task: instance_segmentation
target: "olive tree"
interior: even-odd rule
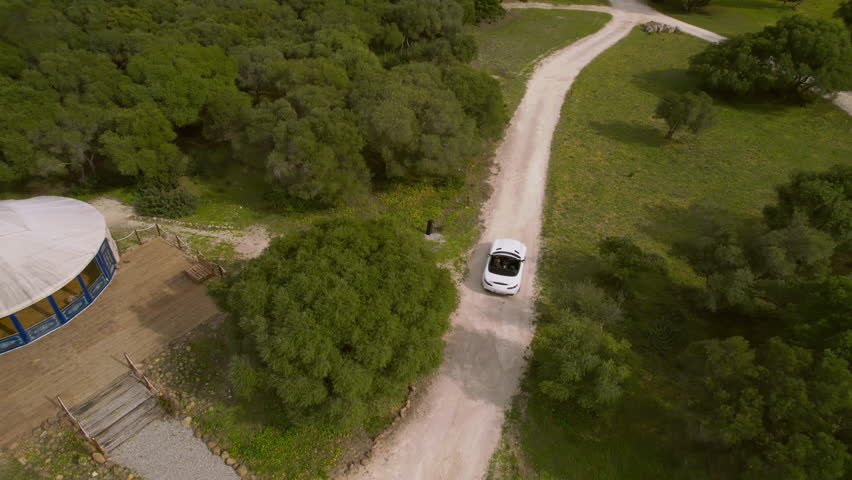
[[[669,127],[665,138],[671,139],[680,128],[686,127],[693,133],[698,133],[710,127],[715,123],[716,111],[710,96],[703,92],[696,93],[670,94],[664,96],[656,107],[655,118],[664,119]]]

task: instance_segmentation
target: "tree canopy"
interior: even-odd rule
[[[713,106],[712,98],[704,92],[693,93],[689,92],[682,94],[668,94],[664,96],[656,107],[655,118],[660,118],[665,120],[669,128],[665,137],[671,139],[680,128],[686,127],[693,133],[698,133],[710,127],[715,121],[716,110]]]
[[[448,272],[437,266],[433,251],[420,236],[383,221],[335,220],[302,233],[275,239],[261,256],[251,261],[237,278],[212,289],[222,308],[231,314],[231,321],[242,346],[230,363],[231,377],[241,396],[272,394],[294,422],[309,420],[350,427],[358,425],[377,411],[387,411],[390,403],[409,384],[439,365],[443,349],[442,337],[449,324],[449,316],[455,304],[455,288]]]
[[[771,94],[793,99],[808,100],[848,87],[852,73],[852,46],[849,33],[836,23],[800,15],[781,18],[776,25],[765,27],[761,32],[739,35],[709,46],[706,50],[690,59],[690,70],[700,78],[705,88],[741,96]]]
[[[694,343],[683,353],[683,360],[694,384],[693,409],[700,412],[701,429],[709,441],[734,450],[743,463],[746,478],[811,478],[834,479],[843,478],[852,456],[838,435],[838,427],[852,407],[852,372],[847,361],[829,349],[815,355],[807,349],[787,344],[780,338],[774,337],[755,351],[743,337],[733,337],[723,340],[707,340]]]
[[[465,64],[476,55],[476,45],[462,24],[496,17],[502,10],[498,2],[475,0],[337,0],[264,2],[251,0],[227,3],[205,0],[134,0],[117,4],[101,0],[15,2],[0,5],[0,87],[6,107],[0,113],[0,183],[47,175],[66,175],[83,182],[98,181],[102,175],[148,176],[181,174],[193,151],[178,151],[183,139],[202,134],[205,140],[230,145],[234,161],[267,174],[272,185],[295,197],[327,204],[341,202],[370,190],[373,178],[447,177],[457,175],[477,154],[483,140],[497,137],[508,118],[497,81]]]
[[[537,386],[545,396],[558,402],[570,402],[592,412],[604,411],[616,404],[623,394],[623,384],[630,375],[630,369],[624,361],[631,345],[625,340],[619,340],[604,330],[602,325],[594,320],[564,309],[555,318],[539,327],[531,346],[534,356],[533,368],[538,382]]]

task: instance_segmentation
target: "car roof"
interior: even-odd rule
[[[493,242],[489,253],[492,255],[504,253],[512,256],[516,256],[523,260],[526,255],[526,246],[519,241],[511,239],[498,239]]]

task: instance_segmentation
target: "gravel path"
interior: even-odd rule
[[[194,436],[191,428],[182,426],[179,422],[173,419],[152,421],[136,435],[113,452],[111,457],[115,462],[134,469],[147,480],[239,480],[239,476],[218,457],[213,455],[202,441]]]

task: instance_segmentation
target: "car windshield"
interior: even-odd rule
[[[492,255],[489,262],[488,268],[489,272],[497,275],[511,277],[517,276],[520,270],[521,262],[516,258],[503,255]]]

